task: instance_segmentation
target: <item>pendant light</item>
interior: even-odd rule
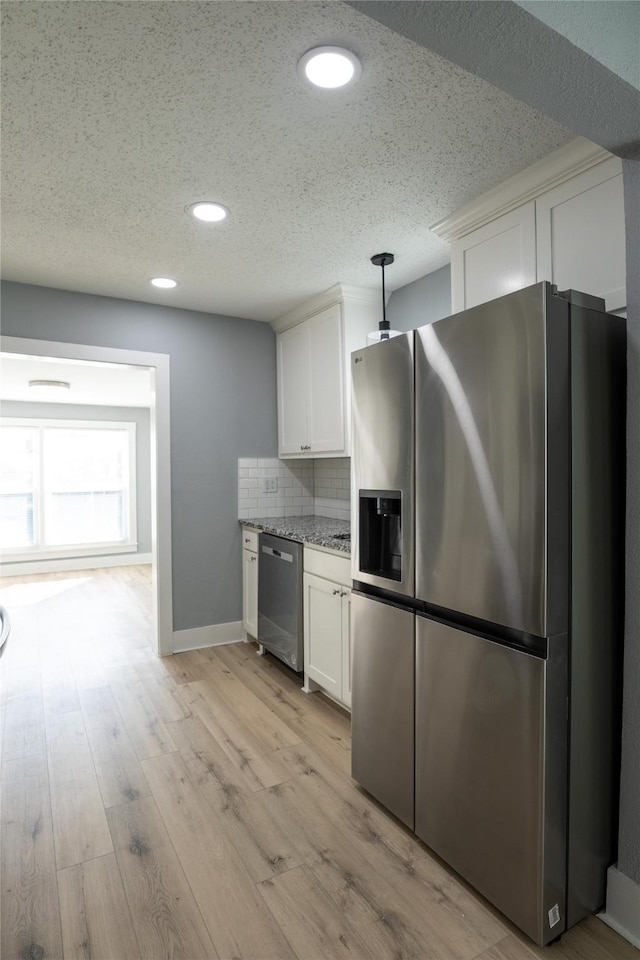
[[[379,323],[378,330],[372,332],[367,335],[367,345],[390,339],[392,337],[400,335],[400,331],[390,329],[390,323],[386,318],[386,307],[385,280],[384,271],[385,267],[393,263],[395,258],[393,254],[386,252],[375,255],[371,258],[371,262],[376,266],[380,266],[382,270],[382,319]]]

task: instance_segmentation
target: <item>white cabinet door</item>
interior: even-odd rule
[[[351,603],[351,593],[350,589],[343,589],[342,594],[342,693],[341,700],[347,707],[351,708],[351,683],[352,659],[350,621]]]
[[[465,236],[452,242],[452,312],[458,312],[499,297],[536,282],[536,246],[535,203],[531,201],[506,214]]]
[[[341,304],[334,304],[278,335],[277,350],[279,457],[293,456],[308,457],[328,455],[337,456],[346,454],[344,333]]]
[[[278,336],[277,341],[278,430],[280,456],[304,453],[308,443],[308,429],[307,418],[309,387],[309,328],[303,323],[291,328]]]
[[[304,574],[304,620],[305,674],[336,699],[342,699],[342,593],[344,588],[334,582],[317,577],[312,574]]]
[[[312,453],[345,452],[345,369],[343,353],[344,340],[340,305],[336,304],[323,311],[308,321],[309,333],[309,390],[308,413],[308,440]]]
[[[242,553],[243,557],[243,628],[251,637],[258,638],[258,628],[257,624],[258,618],[258,561],[256,553],[248,549],[243,549]]]
[[[549,191],[536,200],[537,241],[537,279],[550,281],[558,286],[559,290],[572,289],[604,298],[607,311],[621,311],[626,305],[624,204],[621,164],[617,158],[611,158]]]

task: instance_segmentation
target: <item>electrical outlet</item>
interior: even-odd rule
[[[273,493],[277,493],[278,485],[277,478],[263,478],[262,485],[262,492],[266,494]]]

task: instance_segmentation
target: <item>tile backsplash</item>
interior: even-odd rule
[[[292,460],[239,458],[238,463],[238,519],[317,515],[350,521],[350,458],[337,458],[313,460]]]
[[[319,459],[314,461],[314,511],[315,515],[339,519],[350,520],[350,458],[332,458],[330,459]]]

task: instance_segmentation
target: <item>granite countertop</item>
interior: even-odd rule
[[[350,539],[339,539],[345,535],[350,535],[350,523],[346,521],[317,516],[298,517],[253,518],[239,521],[240,524],[261,531],[312,545],[319,546],[349,555],[351,550]]]

